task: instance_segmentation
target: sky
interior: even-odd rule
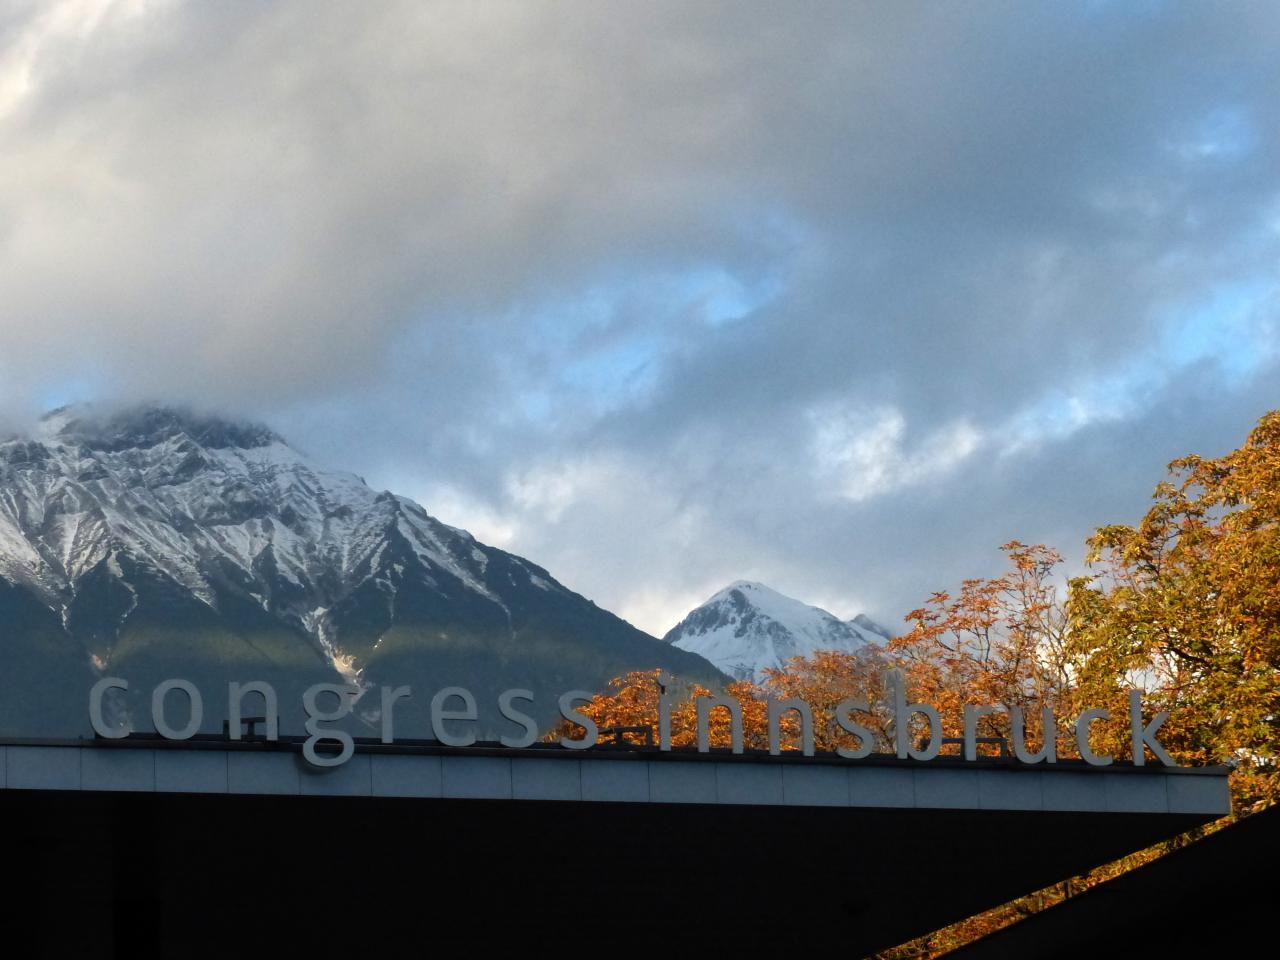
[[[439,518],[546,567],[563,583],[659,636],[728,581],[753,578],[847,618],[863,611],[892,626],[935,591],[1002,570],[1002,542],[1050,542],[1079,570],[1085,537],[1100,524],[1138,521],[1171,458],[1232,450],[1280,399],[1280,12],[1276,3],[759,3],[743,2],[193,3],[87,0],[0,4],[0,424],[19,428],[58,403],[158,401],[264,420],[320,461],[417,500]]]

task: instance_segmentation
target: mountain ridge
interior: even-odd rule
[[[634,669],[664,668],[708,683],[723,679],[708,662],[659,641],[563,586],[546,569],[441,522],[408,498],[372,489],[354,474],[322,469],[265,426],[148,405],[104,414],[64,407],[46,417],[32,436],[0,441],[0,584],[0,624],[6,612],[41,641],[0,636],[0,654],[21,648],[32,668],[18,670],[37,682],[42,669],[60,677],[77,674],[68,661],[83,661],[79,685],[106,671],[131,671],[141,680],[201,673],[210,681],[272,679],[291,689],[305,682],[354,682],[362,691],[380,683],[475,686],[477,697],[492,700],[501,686],[602,689],[611,677]],[[22,712],[0,706],[0,730],[22,726]],[[145,725],[146,704],[129,705],[136,725]],[[497,730],[503,721],[490,710],[482,722]],[[538,722],[553,720],[554,708],[542,705]],[[375,718],[373,698],[364,698],[366,720]],[[66,709],[83,712],[83,700]]]

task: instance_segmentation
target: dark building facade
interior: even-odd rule
[[[8,743],[2,749],[11,870],[24,881],[9,907],[43,937],[38,951],[50,956],[254,956],[295,949],[312,938],[333,955],[348,937],[354,950],[405,950],[411,957],[505,938],[530,950],[540,945],[595,952],[618,940],[670,953],[733,944],[801,949],[836,944],[842,956],[865,956],[1221,816],[1230,810],[1225,771],[1060,763],[1052,766],[939,758],[930,762],[670,751],[611,747],[580,750],[361,743],[348,763],[324,770],[304,763],[298,740],[234,742],[213,738],[176,742],[134,736],[118,741]]]

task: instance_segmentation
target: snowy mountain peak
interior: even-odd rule
[[[780,593],[759,582],[740,580],[728,585],[686,616],[664,639],[679,648],[701,655],[735,678],[757,682],[764,681],[764,669],[783,667],[793,656],[809,657],[821,649],[853,652],[882,641],[888,635],[863,616],[845,623],[826,611]]]
[[[26,586],[65,618],[94,570],[115,571],[122,555],[216,609],[230,590],[251,599],[266,612],[324,642],[326,615],[366,583],[389,583],[411,562],[421,580],[434,588],[445,582],[502,607],[483,577],[488,558],[469,535],[438,522],[412,501],[371,489],[355,475],[319,468],[267,427],[158,405],[105,413],[89,408],[63,408],[46,416],[35,436],[0,442],[0,578]]]

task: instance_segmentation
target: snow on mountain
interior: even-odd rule
[[[254,593],[263,606],[318,633],[322,610],[376,570],[389,528],[403,536],[427,568],[446,572],[480,595],[498,601],[480,579],[487,557],[469,534],[435,520],[409,499],[375,491],[353,474],[322,470],[266,428],[234,424],[152,408],[99,421],[81,419],[64,410],[46,417],[36,438],[0,443],[0,576],[29,587],[54,608],[65,608],[82,577],[117,551],[126,551],[215,606],[215,578],[226,578],[226,563],[256,581],[265,558],[269,557],[277,575],[293,588],[284,598],[265,590]]]
[[[409,499],[373,489],[353,474],[322,468],[265,427],[157,407],[143,407],[112,414],[68,408],[47,416],[33,436],[0,440],[0,626],[0,661],[12,678],[58,676],[65,689],[64,714],[80,724],[87,676],[109,672],[147,682],[173,675],[214,683],[258,677],[293,686],[346,679],[365,689],[378,683],[469,686],[480,700],[496,703],[496,692],[514,685],[548,693],[577,688],[602,689],[611,678],[631,670],[662,668],[713,684],[721,677],[707,662],[647,635],[558,583],[547,570],[441,522]],[[31,711],[2,701],[0,730],[14,726]],[[532,709],[541,723],[554,718],[555,698]],[[481,720],[501,724],[494,707],[481,706]]]
[[[826,611],[786,596],[758,582],[738,581],[727,586],[691,612],[663,638],[678,648],[699,654],[736,679],[762,682],[765,668],[781,668],[793,656],[809,657],[819,650],[854,652],[888,638],[888,632],[861,614],[850,621],[842,621]]]

